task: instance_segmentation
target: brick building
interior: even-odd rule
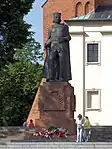
[[[46,0],[44,4],[42,5],[43,11],[43,29],[44,39],[44,43],[47,39],[47,35],[48,29],[51,25],[52,23],[52,14],[55,12],[61,12],[62,14],[62,18],[63,16],[62,20],[68,19],[74,17],[80,16],[88,13],[94,11],[97,7],[97,6],[101,5],[112,4],[112,0]]]

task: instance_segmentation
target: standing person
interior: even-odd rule
[[[87,142],[89,138],[91,127],[91,125],[88,117],[86,115],[84,118],[84,140]]]
[[[82,142],[83,131],[83,127],[82,124],[83,126],[83,121],[82,116],[83,115],[79,114],[76,121],[77,127],[77,142]]]

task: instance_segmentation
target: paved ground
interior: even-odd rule
[[[0,149],[38,149],[36,148],[41,149],[112,149],[112,142],[101,142],[103,143],[96,142],[92,143],[94,142],[78,143],[71,141],[73,142],[61,142],[63,141],[59,142],[43,142],[29,141],[25,142],[27,141],[18,141],[20,142],[12,141],[14,142],[9,141],[1,142],[0,140]]]

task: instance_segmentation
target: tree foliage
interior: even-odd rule
[[[28,41],[28,38],[26,38],[30,35],[30,31],[27,30],[32,26],[28,24],[24,21],[24,16],[29,12],[32,7],[34,0],[0,0],[0,68],[7,64],[7,63],[12,62],[13,62],[13,56],[15,52],[15,49],[19,48],[20,49],[22,48],[24,44]]]
[[[27,117],[33,101],[34,100],[34,96],[38,88],[41,81],[42,75],[42,65],[39,64],[39,62],[42,58],[42,54],[40,51],[41,46],[40,45],[38,42],[35,42],[34,37],[33,39],[31,35],[29,38],[29,42],[27,42],[21,50],[19,49],[17,49],[14,55],[14,57],[15,63],[9,65],[4,68],[0,71],[0,103],[3,103],[1,104],[0,105],[0,125],[21,125],[25,117]]]

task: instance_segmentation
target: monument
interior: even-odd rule
[[[46,58],[44,66],[44,76],[47,80],[48,81],[61,81],[68,82],[66,81],[71,80],[71,74],[70,57],[69,42],[71,39],[70,35],[69,34],[68,26],[65,24],[61,24],[61,14],[59,13],[54,13],[53,16],[53,21],[54,25],[52,25],[51,29],[49,31],[48,35],[48,39],[47,43],[45,43],[46,54]]]
[[[71,72],[70,57],[70,53],[69,42],[71,39],[69,32],[68,26],[67,25],[63,23],[62,25],[61,20],[61,13],[57,12],[53,14],[53,23],[54,23],[48,33],[48,39],[46,43],[45,44],[46,54],[46,58],[44,64],[43,73],[43,77],[46,78],[46,82],[44,82],[41,86],[40,84],[40,89],[38,94],[35,98],[30,114],[35,120],[35,125],[41,127],[47,128],[51,126],[59,127],[63,127],[69,130],[69,132],[74,133],[75,133],[74,113],[75,109],[75,103],[74,88],[67,82],[72,79]]]

